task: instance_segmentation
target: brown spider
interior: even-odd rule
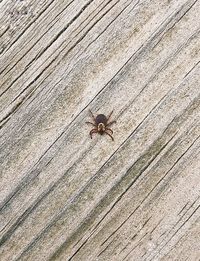
[[[91,124],[96,127],[94,128],[90,131],[90,136],[92,140],[92,134],[94,133],[98,133],[102,135],[105,133],[110,136],[113,141],[114,141],[114,139],[111,134],[113,133],[112,129],[108,128],[111,124],[116,123],[116,121],[112,121],[108,122],[113,112],[113,111],[110,113],[108,117],[107,117],[103,114],[99,114],[95,117],[91,111],[92,110],[89,110],[92,117],[94,121],[94,123],[90,122],[85,122]],[[112,133],[108,133],[109,130]]]

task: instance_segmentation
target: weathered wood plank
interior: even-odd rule
[[[1,24],[0,37],[0,73],[1,77],[0,100],[0,210],[1,216],[0,239],[0,260],[7,260],[199,260],[200,210],[200,126],[199,122],[200,110],[200,19],[200,1],[194,0],[154,1],[106,1],[96,0],[52,1],[0,1],[0,20]],[[96,135],[92,141],[88,135],[90,128],[84,123],[89,117],[89,107],[95,114],[101,112],[107,114],[114,108],[113,116],[118,122],[113,126],[115,142],[110,141],[109,137]]]

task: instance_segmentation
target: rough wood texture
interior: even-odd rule
[[[98,260],[114,261],[123,260],[144,261],[157,260],[200,260],[200,96],[200,0],[67,0],[63,1],[55,0],[34,1],[0,0],[0,139],[0,211],[1,215],[0,238],[0,261],[23,260],[75,260],[79,261]],[[118,122],[113,126],[115,142],[107,136],[94,135],[92,141],[89,136],[90,127],[84,123],[90,119],[89,108],[96,114],[101,113],[108,114],[114,108],[113,118]]]

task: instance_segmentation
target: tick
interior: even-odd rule
[[[113,111],[110,113],[108,117],[107,117],[103,114],[99,114],[95,117],[92,112],[93,111],[89,110],[91,115],[94,122],[85,122],[92,125],[96,128],[93,128],[90,132],[90,136],[92,140],[92,134],[95,133],[100,133],[98,134],[103,135],[105,133],[109,136],[110,136],[113,141],[114,141],[114,139],[111,134],[113,134],[113,133],[112,129],[108,128],[110,126],[114,123],[116,123],[116,121],[110,121],[110,118],[113,112]]]

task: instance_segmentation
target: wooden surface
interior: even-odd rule
[[[23,260],[75,260],[79,261],[98,260],[114,261],[123,260],[143,261],[158,260],[200,260],[200,96],[200,0],[64,0],[25,1],[13,0],[0,0],[0,7],[0,214],[0,261]],[[113,108],[113,117],[118,123],[112,126],[114,133],[114,142],[107,136],[94,135],[92,141],[89,136],[90,127],[84,123],[90,119],[89,108],[96,114],[103,113],[108,115]]]

